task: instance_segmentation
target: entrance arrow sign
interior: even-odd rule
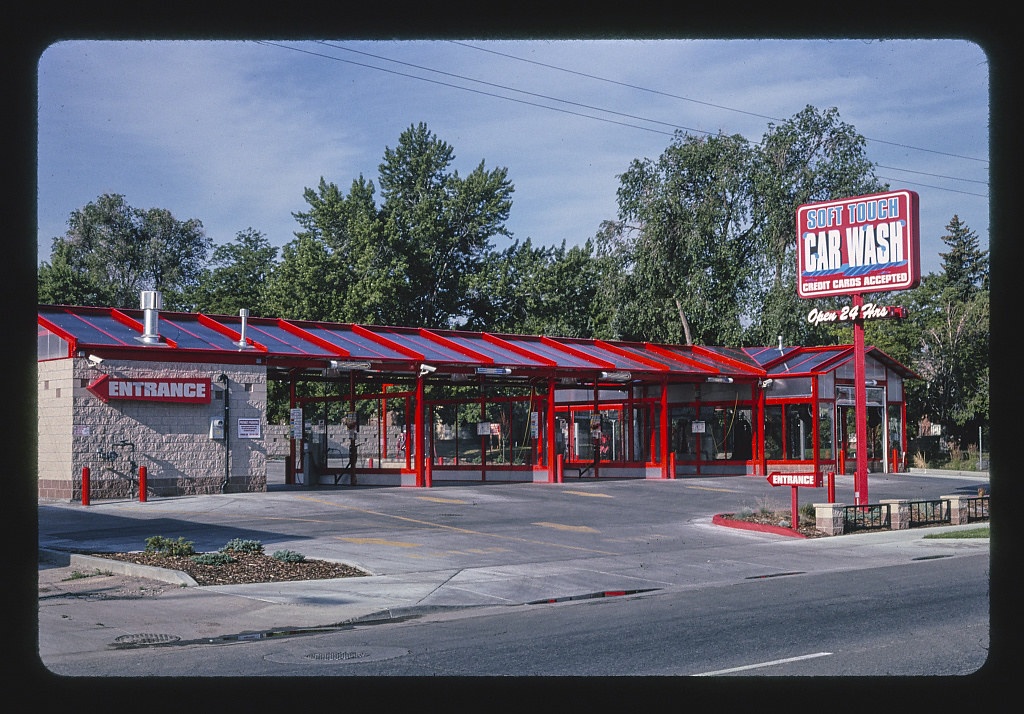
[[[774,487],[781,486],[806,487],[821,487],[822,483],[820,474],[816,473],[794,473],[772,472],[767,476],[768,483]]]

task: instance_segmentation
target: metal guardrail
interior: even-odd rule
[[[869,504],[857,506],[843,506],[844,533],[859,530],[889,528],[891,521],[890,504]]]
[[[938,499],[934,500],[912,501],[908,503],[910,520],[909,525],[911,527],[926,525],[949,524],[951,521],[950,500]]]
[[[968,521],[988,520],[990,518],[989,509],[990,496],[979,496],[979,497],[967,499],[967,515]]]

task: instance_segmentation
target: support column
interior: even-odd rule
[[[884,499],[879,502],[882,504],[889,504],[890,508],[890,530],[898,530],[909,529],[911,520],[910,513],[909,499]]]
[[[414,416],[414,435],[413,444],[415,467],[415,482],[417,487],[425,486],[424,439],[424,383],[423,376],[418,376],[416,382],[416,400]]]
[[[545,422],[547,448],[546,451],[546,462],[548,473],[548,483],[555,483],[557,479],[556,430],[555,405],[555,381],[554,377],[549,377],[548,381],[548,385],[546,416]]]
[[[816,529],[828,535],[841,535],[844,531],[844,521],[843,514],[845,505],[841,503],[814,503],[816,524],[815,525]]]
[[[669,449],[668,440],[668,398],[667,391],[668,381],[666,377],[661,380],[661,392],[659,416],[659,422],[660,460],[662,472],[662,478],[669,478],[668,469],[669,469],[668,458]]]
[[[855,477],[855,505],[862,505],[868,503],[868,446],[866,404],[865,348],[864,327],[861,312],[863,308],[863,294],[854,294],[852,303],[856,310],[856,317],[853,324],[854,340],[855,394],[855,430],[857,442]]]

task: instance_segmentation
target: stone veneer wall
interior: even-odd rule
[[[38,495],[40,499],[80,501],[82,467],[90,468],[90,499],[137,497],[139,466],[146,466],[148,496],[167,496],[209,493],[259,491],[266,490],[266,369],[262,366],[106,360],[94,366],[84,357],[38,362]],[[123,378],[169,377],[210,377],[213,397],[208,405],[119,400],[105,403],[86,388],[88,384],[103,374]],[[210,418],[224,415],[223,388],[217,377],[223,373],[229,377],[229,420],[230,476],[225,486],[225,441],[209,439]],[[260,418],[261,438],[238,438],[238,418]]]

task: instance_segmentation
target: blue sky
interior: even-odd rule
[[[179,220],[198,218],[217,244],[252,226],[280,247],[299,229],[291,213],[307,209],[302,192],[324,178],[346,191],[359,175],[376,182],[382,155],[408,127],[421,122],[455,149],[454,169],[464,176],[483,161],[486,168],[505,167],[515,190],[508,226],[515,238],[541,244],[578,244],[595,235],[602,221],[616,218],[618,177],[634,159],[658,158],[678,128],[693,134],[740,134],[757,143],[770,125],[788,119],[808,105],[838,108],[840,117],[868,139],[868,156],[891,187],[915,190],[920,196],[922,272],[940,271],[941,236],[954,213],[978,235],[985,249],[989,239],[989,65],[983,47],[967,40],[475,40],[419,41],[67,41],[48,46],[38,62],[38,259],[48,261],[53,238],[64,234],[69,214],[105,193],[121,193],[134,208],[167,208]]]

